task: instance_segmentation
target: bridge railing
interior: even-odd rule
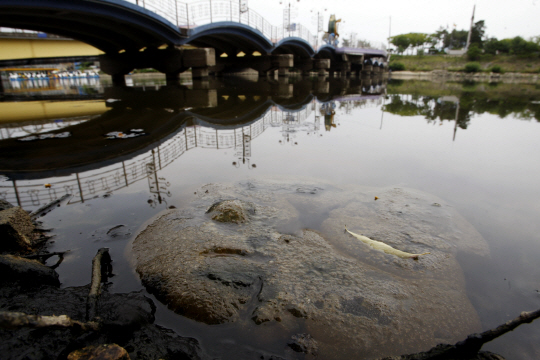
[[[235,0],[202,0],[191,3],[187,3],[177,0],[125,0],[155,13],[161,16],[177,26],[179,28],[192,29],[198,26],[213,23],[226,21],[237,22],[251,27],[259,31],[274,43],[276,43],[286,37],[298,37],[306,41],[313,47],[317,48],[317,36],[312,34],[306,27],[300,24],[293,24],[289,30],[281,26],[275,26],[269,23],[262,15],[251,9],[242,7],[239,1]]]
[[[240,0],[199,0],[194,2],[188,3],[178,0],[125,0],[155,13],[166,19],[175,25],[180,29],[192,29],[202,25],[225,21],[236,22],[246,25],[258,30],[275,44],[287,37],[297,37],[306,41],[316,50],[321,44],[318,40],[318,34],[313,35],[306,26],[297,23],[288,25],[279,26],[275,26],[271,24],[262,16],[254,10],[247,8],[243,8]],[[360,47],[373,49],[386,50],[385,44],[366,42],[370,46],[360,46]]]

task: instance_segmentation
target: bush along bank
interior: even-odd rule
[[[389,67],[393,72],[400,71],[424,72],[437,71],[459,72],[480,73],[495,73],[499,74],[506,73],[540,74],[540,58],[537,54],[529,55],[497,55],[483,54],[473,59],[467,56],[431,55],[420,55],[410,56],[392,55],[389,63]],[[474,67],[470,66],[475,63]]]

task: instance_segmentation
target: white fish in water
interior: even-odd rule
[[[345,225],[345,230],[352,235],[364,243],[368,245],[377,250],[380,250],[388,254],[394,255],[404,259],[411,258],[417,260],[419,256],[430,254],[429,252],[424,253],[420,254],[414,254],[395,249],[392,247],[384,243],[379,241],[373,240],[365,236],[356,234],[348,230]]]

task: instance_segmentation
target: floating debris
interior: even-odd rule
[[[131,129],[128,133],[124,132],[116,131],[107,133],[106,135],[106,139],[123,139],[136,137],[146,135],[142,129]]]
[[[71,132],[63,132],[61,133],[56,133],[58,134],[51,133],[47,134],[33,135],[18,139],[16,140],[21,141],[31,141],[48,139],[57,138],[66,138],[71,136]]]
[[[379,199],[379,197],[375,196],[374,199],[375,201]]]
[[[417,260],[419,256],[424,255],[431,254],[428,252],[420,254],[414,254],[395,249],[392,247],[384,243],[379,241],[373,240],[365,236],[356,234],[348,230],[345,225],[345,230],[358,239],[364,243],[368,245],[377,250],[380,250],[388,254],[394,255],[406,259],[411,258]]]

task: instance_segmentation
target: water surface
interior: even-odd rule
[[[143,288],[125,255],[131,241],[150,219],[171,206],[181,207],[201,184],[281,176],[314,178],[337,186],[406,187],[430,193],[452,205],[481,233],[491,248],[490,258],[464,253],[457,254],[466,278],[468,296],[479,315],[485,330],[517,316],[522,311],[540,308],[539,231],[540,161],[540,85],[519,84],[443,83],[373,79],[260,80],[233,78],[168,87],[160,80],[148,80],[140,84],[135,77],[132,88],[110,88],[99,83],[62,85],[52,91],[50,85],[3,83],[6,90],[0,114],[0,197],[32,211],[67,193],[73,196],[40,218],[45,228],[52,228],[55,236],[49,251],[72,250],[57,270],[64,287],[89,283],[91,259],[99,247],[110,247],[115,266],[112,291],[125,292]],[[179,334],[199,338],[205,347],[218,355],[227,342],[250,343],[256,348],[259,341],[226,326],[209,327],[178,316],[159,305],[158,323],[175,329]],[[513,360],[539,357],[540,322],[526,325],[483,347]],[[304,215],[290,227],[316,229],[330,209],[297,209]]]

